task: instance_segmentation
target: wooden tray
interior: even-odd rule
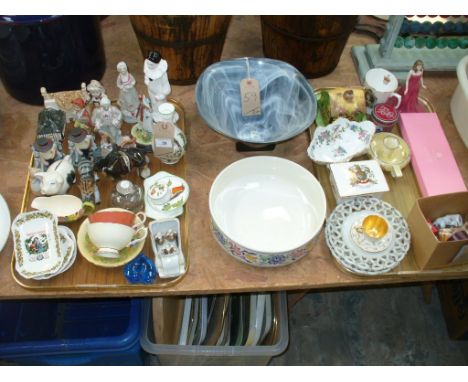
[[[149,285],[135,284],[129,284],[123,274],[123,266],[112,268],[105,268],[94,265],[89,262],[78,252],[76,260],[72,267],[67,271],[48,280],[32,280],[23,278],[15,271],[15,256],[12,256],[11,267],[11,272],[14,279],[18,284],[25,288],[39,290],[76,290],[99,289],[114,289],[119,288],[145,290],[155,290],[171,286],[181,281],[190,268],[188,244],[189,227],[186,204],[184,208],[184,214],[178,217],[180,221],[182,245],[186,263],[186,271],[184,275],[170,279],[163,279],[157,278],[154,284]],[[176,165],[164,165],[149,152],[151,174],[161,171],[166,171],[185,179],[186,166],[185,155]],[[110,194],[116,182],[110,177],[101,172],[98,184],[102,200],[101,204],[97,205],[97,209],[108,208],[110,199]],[[177,125],[188,136],[190,136],[186,125],[184,107],[174,99],[168,98],[169,102],[173,103],[180,117]],[[29,184],[30,178],[28,173],[26,181],[21,212],[32,210],[30,204],[35,195],[31,195]],[[143,186],[143,180],[136,173],[135,169],[122,179],[128,179],[137,184]],[[143,250],[144,254],[154,260],[154,256],[149,238],[147,238]],[[76,222],[65,224],[77,235],[78,230],[85,218],[81,218]],[[70,189],[69,193],[81,197],[77,182]],[[123,135],[130,133],[131,125],[125,123],[121,126]],[[67,124],[66,130],[72,129],[72,124]],[[32,156],[30,166],[34,162]],[[64,141],[65,148],[68,145]]]
[[[407,217],[416,200],[421,196],[418,184],[411,163],[402,170],[403,176],[399,178],[393,178],[389,172],[384,171],[385,176],[390,189],[390,191],[383,194],[382,199],[389,203],[402,213],[403,217]],[[328,166],[324,165],[320,165],[314,162],[314,173],[324,189],[327,202],[327,217],[334,210],[337,204],[331,186]],[[398,267],[387,273],[378,275],[377,277],[393,276],[396,274],[404,274],[406,269],[418,269],[414,259],[412,246],[408,253]],[[435,112],[434,108],[428,100],[419,96],[419,101],[425,108],[427,112]],[[354,276],[368,278],[373,276],[363,276],[357,275],[348,271],[342,267],[335,261],[338,268]],[[325,87],[319,88],[315,90],[316,95],[321,92],[334,89],[333,87]],[[310,139],[312,139],[316,125],[315,127],[315,122],[309,129]],[[401,135],[399,124],[392,131],[393,134]],[[368,155],[354,158],[354,160],[360,160],[371,159]],[[355,89],[358,87],[349,87]]]

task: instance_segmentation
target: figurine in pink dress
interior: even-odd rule
[[[405,89],[402,98],[401,104],[399,108],[399,112],[413,113],[416,112],[423,112],[424,108],[420,105],[418,99],[421,85],[424,89],[428,88],[423,84],[423,76],[424,68],[422,60],[416,60],[412,68],[409,72],[407,77]]]

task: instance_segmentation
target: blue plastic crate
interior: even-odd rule
[[[139,340],[140,333],[141,301],[137,299],[116,299],[112,300],[57,300],[0,302],[0,359],[24,365],[143,365]]]

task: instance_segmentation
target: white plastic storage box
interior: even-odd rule
[[[152,318],[151,298],[144,301],[142,328],[140,340],[141,346],[149,355],[157,356],[161,365],[170,366],[185,365],[189,366],[204,365],[236,366],[237,365],[267,365],[273,356],[279,355],[285,351],[289,342],[287,303],[286,291],[272,294],[272,300],[274,304],[275,317],[277,321],[277,329],[269,345],[247,346],[196,346],[192,345],[188,346],[172,344],[161,344],[155,343],[155,338],[153,328],[156,323],[157,317]]]

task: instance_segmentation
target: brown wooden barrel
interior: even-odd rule
[[[348,38],[357,21],[358,16],[262,16],[261,19],[264,56],[288,62],[294,66],[310,79],[322,76],[331,72],[336,68]]]
[[[179,85],[193,84],[205,68],[211,64],[220,60],[223,47],[231,16],[130,16],[131,22],[139,43],[142,53],[146,57],[149,51],[159,51],[164,59],[168,62],[168,76],[171,83]]]

